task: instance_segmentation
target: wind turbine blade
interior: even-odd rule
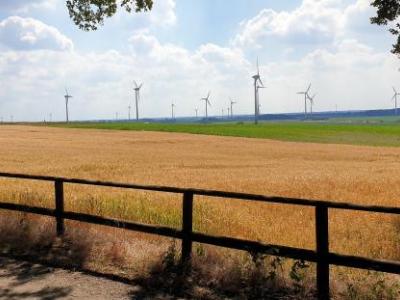
[[[393,87],[392,88],[395,94],[396,93],[397,93],[396,89]]]
[[[138,88],[140,90],[143,85],[143,84],[142,82]]]
[[[208,100],[210,96],[211,92],[210,90],[208,93],[208,96],[205,98]]]
[[[257,55],[257,63],[256,61],[257,69],[257,74],[259,77],[260,72],[259,71],[259,59]]]
[[[310,83],[306,91],[307,94],[309,92],[311,87],[311,83]]]
[[[210,107],[211,105],[211,104],[209,100],[207,98],[207,102]]]
[[[136,88],[138,88],[137,82],[135,80],[133,81]]]
[[[260,77],[258,79],[261,84],[261,85],[264,89],[264,85]]]

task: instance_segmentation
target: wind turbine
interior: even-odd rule
[[[195,108],[196,118],[198,118],[198,108]]]
[[[143,83],[142,82],[139,86],[136,81],[133,81],[135,86],[134,90],[135,92],[135,96],[136,112],[136,118],[137,122],[139,120],[139,116],[138,103],[140,99],[140,90],[143,85]]]
[[[257,60],[257,74],[251,77],[254,79],[254,84],[255,102],[255,124],[258,124],[259,108],[259,88],[264,88],[264,85],[261,79],[259,70],[259,66],[258,57]]]
[[[392,98],[392,100],[396,101],[395,102],[395,115],[397,115],[397,96],[398,96],[400,95],[394,87],[392,87],[394,92],[394,94]]]
[[[70,95],[69,94],[66,88],[65,89],[66,94],[64,95],[66,107],[66,122],[68,123],[69,121],[68,106],[69,99],[73,97]]]
[[[171,109],[172,111],[171,112],[172,120],[176,119],[175,118],[174,111],[174,108],[177,106],[173,103],[171,103]]]
[[[304,103],[305,107],[304,114],[306,120],[307,116],[307,100],[309,96],[309,92],[311,87],[311,83],[310,83],[307,89],[305,90],[307,91],[301,92],[296,93],[299,94],[304,95]]]
[[[310,102],[310,113],[312,117],[313,111],[314,100],[316,95],[315,93],[312,97],[307,94],[307,97]]]
[[[130,122],[131,118],[131,105],[129,105],[128,108],[128,119]]]
[[[207,97],[199,99],[201,100],[199,101],[205,101],[205,116],[207,120],[208,118],[208,106],[211,106],[211,104],[209,100],[210,94],[211,93],[210,90],[207,96]]]
[[[230,99],[230,115],[232,119],[233,117],[233,105],[237,103],[233,101],[231,97]],[[228,112],[228,117],[229,115],[229,110]]]

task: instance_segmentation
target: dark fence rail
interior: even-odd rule
[[[239,250],[263,253],[289,258],[315,262],[317,266],[317,290],[319,299],[329,299],[329,266],[333,265],[400,274],[400,262],[396,261],[380,260],[329,252],[329,209],[337,209],[362,211],[400,215],[400,207],[373,206],[336,202],[277,197],[270,197],[262,195],[228,192],[211,190],[182,188],[161,186],[141,185],[58,177],[5,173],[0,172],[0,177],[35,180],[54,182],[55,192],[55,209],[36,207],[4,202],[0,202],[0,209],[18,211],[54,217],[56,221],[56,229],[57,235],[62,235],[65,230],[64,219],[72,220],[158,235],[182,240],[181,260],[186,263],[191,257],[193,242],[201,243]],[[219,236],[212,236],[197,232],[193,232],[193,203],[195,195],[237,199],[252,201],[306,206],[315,208],[316,249],[312,250],[278,245],[269,244],[229,237]],[[76,212],[69,212],[64,210],[64,183],[100,186],[174,193],[183,195],[182,214],[182,230],[161,226],[157,226],[131,222]]]

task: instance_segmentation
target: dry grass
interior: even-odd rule
[[[400,148],[390,148],[283,142],[252,139],[149,132],[133,132],[50,128],[21,126],[0,126],[0,170],[4,171],[150,184],[205,188],[283,196],[344,201],[359,203],[397,206],[400,198]],[[314,248],[314,218],[312,209],[206,198],[195,198],[195,228],[207,233],[222,234],[299,247]],[[66,207],[70,210],[82,211],[132,220],[180,227],[180,196],[136,191],[123,191],[113,189],[66,185]],[[333,251],[376,258],[400,259],[400,245],[399,220],[391,216],[352,212],[333,211],[330,215],[331,235],[331,247]],[[27,181],[0,179],[0,199],[53,207],[53,188],[51,184]],[[157,238],[145,237],[151,242]]]

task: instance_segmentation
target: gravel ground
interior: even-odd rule
[[[73,272],[61,269],[48,267],[41,265],[18,261],[6,258],[0,258],[0,299],[14,300],[21,299],[39,299],[43,300],[58,299],[138,299],[134,296],[140,289],[131,285],[102,278],[92,276],[79,272]]]

